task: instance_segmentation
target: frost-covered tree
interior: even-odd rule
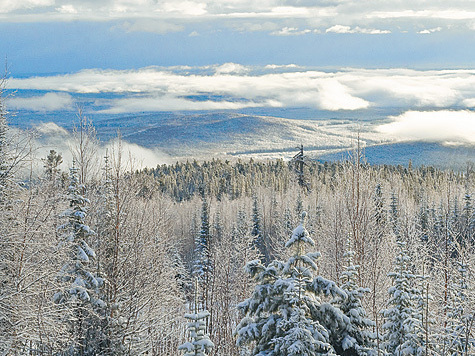
[[[210,294],[212,281],[213,271],[212,246],[212,237],[210,228],[209,213],[209,206],[203,191],[202,193],[201,218],[201,225],[199,233],[195,238],[194,255],[194,262],[192,271],[192,275],[199,280],[200,290],[200,294],[198,298],[201,306],[199,310],[210,310]]]
[[[84,184],[90,180],[96,179],[99,174],[99,167],[97,153],[99,146],[99,139],[98,141],[96,130],[91,120],[85,117],[81,107],[78,107],[77,122],[74,126],[72,134],[73,139],[70,145],[70,149],[73,159],[75,160],[78,171],[78,177],[80,184]]]
[[[458,261],[457,264],[458,277],[452,284],[450,291],[449,303],[447,307],[447,321],[445,329],[445,338],[444,342],[447,355],[454,356],[458,355],[463,356],[472,355],[475,348],[474,323],[475,323],[474,304],[473,290],[470,290],[470,280],[468,277],[468,264],[462,261]]]
[[[387,212],[385,209],[385,201],[383,193],[383,189],[380,183],[378,183],[373,194],[373,201],[372,222],[369,259],[370,263],[369,269],[371,292],[371,305],[372,317],[375,322],[374,330],[375,334],[377,351],[380,349],[380,337],[381,325],[380,314],[382,306],[382,300],[386,299],[385,282],[387,278],[385,274],[385,267],[390,264],[385,257],[385,250],[384,245],[385,239],[388,234],[387,223]]]
[[[98,296],[105,304],[105,311],[101,323],[104,337],[98,345],[98,349],[104,355],[119,355],[124,354],[125,350],[123,342],[124,334],[124,330],[121,319],[118,297],[120,287],[119,276],[120,263],[119,258],[121,251],[120,239],[121,239],[120,229],[121,221],[122,201],[121,191],[117,188],[120,183],[117,177],[113,177],[112,171],[111,160],[108,151],[104,157],[103,180],[100,189],[99,206],[97,214],[98,216],[98,222],[95,228],[97,232],[96,236],[96,246],[99,253],[95,260],[97,268],[97,276],[107,279],[107,283],[105,283]]]
[[[0,333],[3,337],[0,338],[0,353],[8,354],[12,348],[14,342],[15,328],[15,304],[12,299],[14,292],[13,273],[13,265],[15,245],[12,236],[12,218],[13,218],[11,202],[11,182],[12,176],[10,168],[10,164],[11,158],[8,151],[8,143],[7,134],[8,128],[6,120],[6,110],[4,104],[2,95],[4,83],[0,82],[0,220],[0,322]]]
[[[46,158],[42,159],[43,163],[44,170],[45,176],[48,181],[54,182],[58,177],[61,171],[59,167],[63,161],[62,155],[58,153],[54,150],[50,150],[50,151]]]
[[[307,190],[309,189],[309,185],[307,179],[306,179],[304,170],[306,157],[304,154],[303,144],[298,147],[299,151],[293,158],[292,161],[295,167],[295,172],[297,176],[297,181],[300,187],[305,189]],[[302,211],[298,212],[301,213]]]
[[[398,251],[396,257],[394,272],[390,272],[389,275],[393,280],[393,286],[389,288],[389,292],[390,298],[388,302],[388,307],[382,313],[386,321],[382,327],[386,332],[383,336],[385,350],[390,355],[400,356],[405,355],[423,355],[425,351],[420,332],[421,328],[421,317],[417,312],[417,307],[414,301],[415,276],[409,268],[409,258],[406,245],[399,237],[396,241]]]
[[[79,184],[78,171],[74,166],[70,170],[70,182],[68,192],[69,208],[61,214],[68,221],[58,228],[62,235],[64,248],[67,250],[68,258],[60,272],[60,281],[65,285],[64,289],[54,295],[54,300],[57,304],[61,304],[70,313],[67,321],[70,325],[71,341],[67,354],[76,355],[97,355],[99,346],[105,336],[102,333],[101,320],[104,316],[106,309],[105,302],[99,298],[100,290],[104,284],[104,280],[96,276],[94,272],[94,266],[90,263],[95,257],[95,252],[89,246],[86,240],[95,234],[86,223],[88,199],[83,196],[82,191],[84,187]]]
[[[346,265],[345,269],[340,277],[341,283],[341,289],[346,292],[347,298],[338,298],[333,302],[338,305],[341,311],[348,317],[349,321],[345,326],[345,330],[335,335],[341,348],[336,350],[339,355],[374,355],[374,333],[370,331],[375,327],[375,323],[367,317],[366,312],[362,305],[362,300],[365,294],[370,292],[369,289],[358,286],[358,274],[359,266],[353,264],[353,257],[355,253],[352,249],[351,238],[352,237],[348,236],[347,243],[347,250],[343,256],[346,261]]]
[[[306,246],[314,246],[314,242],[306,229],[304,220],[307,213],[302,213],[302,223],[293,231],[291,238],[287,241],[286,247],[295,251],[287,262],[274,261],[267,266],[262,265],[257,259],[247,264],[246,268],[257,284],[251,297],[238,305],[244,316],[236,330],[238,346],[252,345],[251,355],[299,355],[303,356],[328,355],[334,354],[334,347],[329,343],[333,333],[343,326],[348,320],[339,309],[328,303],[323,302],[320,297],[324,295],[345,298],[346,294],[337,287],[335,283],[320,276],[315,276],[317,269],[316,261],[320,255],[318,252],[304,254]]]
[[[31,280],[26,277],[29,273],[23,267],[26,258],[30,257],[25,251],[27,237],[22,230],[21,226],[25,226],[19,215],[21,206],[29,205],[24,203],[20,194],[22,190],[17,181],[17,171],[24,157],[19,137],[14,137],[9,129],[7,122],[7,112],[4,100],[5,78],[0,78],[0,354],[14,354],[21,350],[25,342],[25,321],[22,317],[24,313],[23,303],[27,303],[23,297],[28,288],[28,294],[32,294]]]
[[[263,264],[268,264],[268,256],[267,249],[262,229],[261,214],[260,212],[258,199],[255,193],[253,197],[252,218],[252,229],[253,243],[256,249],[260,254],[260,258]]]
[[[187,329],[191,338],[191,340],[179,346],[178,349],[184,352],[184,356],[207,356],[214,345],[206,333],[206,324],[205,319],[209,317],[209,312],[205,310],[205,311],[198,312],[190,314],[185,314],[185,318],[188,320]]]
[[[206,279],[210,274],[212,269],[211,252],[211,237],[209,217],[209,208],[207,200],[204,195],[202,199],[201,214],[201,227],[199,232],[195,239],[195,250],[194,255],[195,259],[193,269],[193,275],[202,279]]]
[[[465,244],[470,245],[475,242],[475,210],[473,206],[472,198],[470,194],[466,193],[464,197],[464,206],[462,214],[461,225],[461,230],[462,240]]]

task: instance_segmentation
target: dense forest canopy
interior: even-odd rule
[[[221,160],[181,162],[135,171],[119,143],[103,158],[98,156],[96,133],[86,121],[79,124],[73,151],[74,165],[63,169],[61,153],[52,150],[42,161],[44,172],[25,181],[15,172],[31,160],[29,146],[9,133],[4,107],[0,107],[0,353],[7,355],[180,355],[378,355],[472,355],[474,351],[474,281],[475,209],[473,201],[475,174],[470,163],[463,173],[426,167],[372,166],[365,163],[362,150],[355,150],[353,160],[342,162],[322,162],[305,159],[303,151],[291,161]]]

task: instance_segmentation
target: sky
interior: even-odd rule
[[[0,54],[7,58],[12,75],[25,75],[75,72],[86,68],[119,69],[136,69],[148,66],[173,66],[177,65],[202,66],[231,62],[245,65],[292,64],[334,68],[347,67],[381,68],[396,67],[425,69],[466,68],[471,66],[475,53],[475,1],[407,0],[382,1],[378,0],[264,0],[260,1],[242,0],[185,1],[131,0],[112,1],[108,0],[72,1],[50,0],[0,0]]]
[[[471,0],[259,0],[162,1],[158,0],[0,0],[0,55],[5,59],[8,75],[7,87],[14,92],[7,104],[11,110],[25,110],[41,114],[74,109],[77,102],[87,102],[86,110],[106,114],[127,114],[139,112],[169,111],[232,110],[286,108],[303,108],[341,115],[345,113],[364,116],[371,112],[382,112],[374,129],[382,135],[397,140],[429,140],[475,144],[475,1]]]

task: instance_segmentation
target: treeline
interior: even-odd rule
[[[179,346],[189,339],[186,326],[209,336],[214,348],[202,337],[203,352],[210,355],[255,355],[260,354],[297,355],[471,355],[474,351],[474,287],[473,282],[475,214],[472,197],[475,177],[470,165],[466,172],[441,171],[431,167],[369,166],[358,151],[351,162],[323,163],[303,159],[303,154],[293,161],[191,161],[136,171],[118,141],[105,158],[99,157],[93,126],[83,119],[74,134],[74,167],[63,167],[61,154],[54,151],[42,159],[43,172],[23,181],[17,171],[31,163],[30,146],[10,136],[4,111],[0,112],[0,353],[9,355],[180,355]]]
[[[280,159],[264,161],[255,160],[251,159],[246,161],[239,159],[233,161],[217,159],[201,162],[195,160],[177,163],[170,165],[159,165],[155,168],[144,168],[141,173],[155,177],[156,189],[178,201],[190,200],[204,189],[207,195],[220,200],[225,197],[229,199],[235,199],[245,196],[250,196],[260,187],[266,187],[278,193],[287,192],[298,180],[298,171],[295,160],[287,161]],[[364,162],[360,162],[359,166],[362,171],[371,171],[382,179],[387,180],[394,176],[410,185],[415,189],[422,189],[426,187],[430,189],[446,179],[447,174],[452,175],[451,179],[458,184],[464,184],[467,175],[463,172],[448,172],[429,166],[411,167],[386,165],[372,166]],[[306,180],[306,188],[311,191],[317,189],[322,184],[328,184],[346,171],[347,162],[320,162],[316,160],[306,159],[303,167],[302,173]]]

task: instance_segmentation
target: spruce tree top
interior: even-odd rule
[[[184,356],[206,356],[210,350],[214,347],[214,343],[211,341],[206,333],[206,326],[205,319],[211,314],[205,310],[201,312],[189,314],[185,314],[185,318],[189,320],[187,328],[193,341],[186,342],[178,347],[178,349],[184,351]]]

